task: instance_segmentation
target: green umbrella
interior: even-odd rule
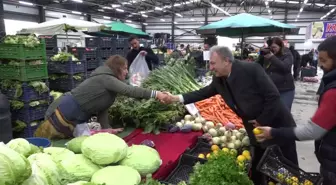
[[[295,26],[264,18],[245,13],[242,13],[237,15],[227,18],[223,20],[206,25],[198,29],[196,33],[207,35],[215,35],[231,37],[238,37],[253,36],[264,35],[262,36],[280,33],[294,33],[299,31]]]
[[[134,28],[133,27],[119,21],[116,21],[109,23],[104,26],[108,27],[106,29],[113,32],[121,34],[136,35],[142,37],[148,37],[150,36],[146,33],[138,29]]]

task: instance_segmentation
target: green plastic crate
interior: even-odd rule
[[[47,65],[45,61],[43,64],[34,65],[30,65],[23,61],[21,66],[15,65],[8,65],[0,64],[0,79],[18,80],[21,81],[32,81],[36,80],[47,79],[48,77]]]
[[[40,59],[44,59],[46,58],[46,54],[45,41],[46,40],[42,39],[40,44],[34,48],[26,47],[22,44],[7,44],[1,43],[0,46],[0,58],[3,59],[18,59],[25,60]]]

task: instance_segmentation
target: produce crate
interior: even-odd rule
[[[279,146],[274,145],[267,148],[264,154],[257,167],[257,170],[261,172],[274,180],[279,182],[283,184],[292,184],[293,182],[298,184],[321,185],[322,183],[322,177],[315,173],[308,173],[304,171],[283,156]]]
[[[45,42],[43,38],[38,46],[34,47],[26,47],[22,44],[7,44],[1,43],[0,46],[0,58],[5,59],[19,59],[24,60],[41,59],[45,59],[46,57],[46,53]]]
[[[59,47],[57,45],[57,35],[42,35],[40,36],[39,37],[39,38],[43,38],[45,41],[45,47],[48,48],[55,48]]]
[[[196,163],[199,162],[202,164],[203,164],[207,161],[206,160],[194,157],[194,156],[183,154],[180,158],[179,162],[177,166],[171,173],[164,181],[165,182],[170,184],[175,185],[182,181],[188,182],[189,180],[189,174],[193,172],[193,168]]]
[[[23,83],[22,84],[22,94],[20,97],[16,97],[16,88],[5,89],[1,89],[2,94],[6,95],[8,99],[15,99],[24,102],[28,102],[36,100],[39,100],[48,99],[49,95],[49,92],[42,93],[40,94],[32,87],[27,83],[25,82]]]
[[[22,121],[26,123],[29,123],[36,120],[40,120],[44,118],[45,112],[47,111],[49,104],[49,99],[46,99],[47,103],[32,107],[27,103],[24,104],[24,107],[18,110],[12,110],[12,120],[18,120]]]
[[[85,60],[86,58],[85,59],[86,48],[84,47],[69,47],[68,49],[69,53],[73,54],[77,59],[81,60]]]
[[[99,38],[95,37],[92,38],[87,38],[85,39],[86,45],[86,47],[99,47],[100,42],[99,44]]]
[[[63,92],[66,92],[71,90],[77,86],[82,82],[84,81],[86,77],[86,73],[83,73],[79,75],[83,78],[79,80],[74,79],[73,75],[68,75],[68,77],[67,78],[49,79],[49,88],[52,90]],[[80,74],[75,74],[78,75]]]
[[[99,58],[98,51],[98,49],[96,48],[92,49],[94,48],[86,48],[85,54],[85,58],[88,59],[94,59]]]
[[[198,157],[198,155],[202,153],[203,154],[211,153],[212,152],[211,149],[211,145],[201,138],[199,138],[197,144],[191,149],[187,149],[185,153],[192,156],[197,157]]]
[[[48,70],[49,74],[54,74],[58,73],[71,74],[82,73],[86,71],[86,62],[85,60],[82,60],[78,61],[72,61],[64,62],[52,61],[48,62]]]
[[[107,37],[101,37],[100,40],[99,47],[102,48],[112,48],[115,44],[115,38]]]
[[[95,70],[89,70],[91,71],[87,71],[87,78],[90,77],[91,73]]]
[[[315,77],[316,71],[316,69],[314,68],[302,68],[301,71],[301,79],[303,79],[305,77]]]
[[[34,123],[27,123],[25,122],[27,126],[23,131],[23,132],[18,134],[16,137],[19,138],[17,137],[24,138],[29,138],[34,137],[34,134],[38,127],[43,123],[44,119],[40,120],[35,120]],[[38,123],[35,123],[36,122]]]
[[[116,53],[114,49],[100,49],[99,53],[100,57],[104,58],[108,58],[112,55],[116,54]]]
[[[120,39],[116,39],[115,43],[115,47],[119,48],[128,47],[128,43],[129,45],[128,40],[127,38],[118,38]]]
[[[87,60],[86,64],[87,62],[87,70],[94,69],[95,69],[100,66],[100,61],[97,59],[89,59],[91,60]]]
[[[129,51],[128,47],[127,49],[123,48],[117,48],[115,52],[115,54],[120,55],[126,57],[128,52],[129,52]]]
[[[46,51],[46,55],[47,59],[51,59],[50,58],[58,53],[58,48],[53,48],[51,49],[47,49]]]
[[[23,81],[34,81],[43,79],[47,79],[48,77],[47,65],[45,61],[44,62],[43,60],[41,64],[31,64],[27,61],[23,61],[18,65],[0,64],[0,79],[16,80]]]

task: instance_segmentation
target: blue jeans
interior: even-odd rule
[[[289,110],[290,111],[291,111],[292,105],[294,98],[295,94],[295,90],[290,90],[292,91],[280,92],[280,96],[281,100]]]

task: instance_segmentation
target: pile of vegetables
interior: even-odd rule
[[[147,146],[141,145],[135,145],[128,147],[124,140],[112,134],[105,133],[101,133],[90,136],[76,138],[69,142],[67,148],[55,147],[39,148],[31,144],[26,139],[15,139],[10,141],[7,145],[0,143],[0,171],[1,173],[0,184],[13,185],[122,185],[140,185],[141,177],[155,172],[161,164],[160,156],[156,150]],[[76,153],[70,150],[76,148]]]
[[[26,47],[28,47],[32,48],[37,46],[41,44],[39,39],[34,35],[25,36],[23,35],[7,35],[4,39],[3,43],[4,42],[6,44],[22,44]]]
[[[63,74],[51,74],[50,76],[49,74],[49,79],[53,80],[60,79],[60,78],[63,79],[68,79],[69,77],[69,75]],[[76,74],[74,75],[70,75],[74,78],[72,79],[79,81],[83,79],[83,76],[80,74]]]
[[[220,123],[224,125],[224,126],[230,123],[234,124],[237,128],[242,128],[243,126],[242,119],[240,118],[233,112],[220,95],[217,95],[212,97],[195,103],[195,104],[203,118],[204,118],[209,121],[211,121],[215,123]]]
[[[14,92],[14,97],[12,98],[19,98],[23,95],[22,82],[13,80],[1,80],[0,84],[1,88],[1,90],[7,91],[10,90]],[[32,87],[38,94],[42,94],[48,92],[49,90],[49,89],[45,82],[39,81],[33,81],[28,83],[28,86]]]
[[[172,132],[176,132],[179,131],[183,132],[198,131],[202,130],[203,125],[206,123],[206,120],[203,118],[199,116],[193,116],[188,114],[186,115],[185,115],[184,119],[181,120],[177,122],[176,123],[175,127],[173,127],[168,131]]]
[[[38,65],[45,64],[45,61],[41,60],[24,60],[26,61],[18,60],[0,60],[0,64],[5,66],[7,65],[12,66],[16,66],[31,65]]]
[[[141,100],[120,96],[116,100],[109,110],[109,113],[112,119],[120,121],[125,125],[129,122],[135,123],[137,127],[144,128],[144,133],[150,133],[152,132],[158,134],[160,129],[169,123],[183,116],[186,111],[183,105],[179,104],[175,104],[165,105],[155,100]],[[153,71],[146,80],[142,83],[142,87],[162,91],[167,91],[176,94],[185,93],[199,89],[201,86],[195,81],[192,73],[194,69],[193,65],[177,64],[173,66],[167,66]]]
[[[62,62],[62,63],[70,61],[79,61],[73,54],[65,52],[61,52],[55,55],[50,58],[52,60],[50,61]]]
[[[63,93],[55,91],[51,91],[50,94],[53,98],[53,102],[54,101],[63,95]]]

